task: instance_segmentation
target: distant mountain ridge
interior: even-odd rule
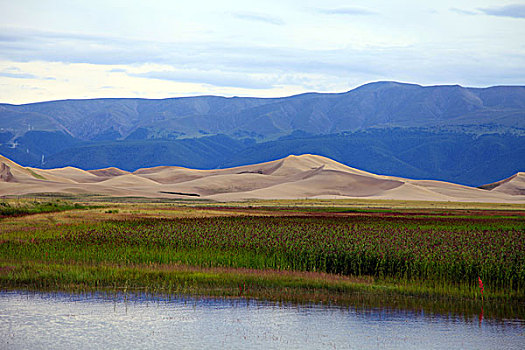
[[[73,166],[88,170],[115,166],[128,171],[160,165],[177,165],[201,169],[209,169],[268,161],[294,154],[310,153],[319,154],[368,171],[412,178],[431,178],[477,186],[500,180],[525,169],[525,86],[499,86],[484,88],[465,88],[458,85],[430,86],[392,82],[377,82],[364,85],[345,93],[310,93],[280,98],[257,98],[206,96],[174,98],[157,100],[126,98],[53,101],[20,105],[0,104],[0,153],[23,165],[47,168]]]
[[[510,128],[525,129],[525,86],[498,86],[486,88],[465,88],[458,85],[446,86],[425,86],[392,82],[378,82],[364,85],[344,93],[310,93],[280,98],[258,98],[205,96],[174,98],[155,100],[130,98],[71,100],[54,101],[19,105],[0,104],[0,127],[18,137],[31,130],[61,131],[75,138],[92,141],[103,140],[196,137],[212,134],[223,134],[236,138],[251,137],[260,140],[273,139],[298,131],[314,134],[330,134],[374,127],[418,127],[471,126],[489,125]]]

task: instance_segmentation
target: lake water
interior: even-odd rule
[[[490,320],[399,310],[286,305],[256,301],[179,298],[169,299],[160,297],[142,296],[125,297],[121,295],[77,295],[56,293],[0,292],[0,349],[232,349],[377,349],[381,348],[420,349],[525,349],[525,322],[521,320]]]

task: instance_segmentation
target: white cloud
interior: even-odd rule
[[[453,7],[454,8],[450,8],[450,12],[451,11],[461,15],[475,15],[479,14],[479,12],[467,10],[462,9]]]
[[[0,31],[0,95],[4,102],[104,96],[168,97],[173,95],[198,94],[277,96],[308,91],[344,91],[373,80],[398,80],[423,84],[441,83],[471,85],[524,84],[525,48],[522,39],[525,35],[525,28],[519,20],[500,18],[509,15],[520,17],[520,9],[508,4],[487,0],[462,2],[460,9],[454,0],[446,0],[432,4],[411,0],[402,3],[378,0],[349,2],[342,0],[326,0],[320,10],[318,1],[291,2],[272,0],[256,3],[237,0],[212,1],[198,0],[187,3],[169,1],[147,2],[100,0],[82,3],[57,0],[52,3],[27,0],[0,3],[3,22]]]
[[[236,18],[244,20],[266,23],[276,25],[281,25],[285,24],[283,20],[276,16],[274,16],[262,13],[246,12],[235,12],[231,14]]]
[[[321,8],[317,10],[319,13],[331,15],[341,15],[352,16],[373,15],[377,12],[366,9],[357,7],[342,7],[340,8]]]
[[[487,8],[479,8],[480,11],[488,15],[504,17],[519,18],[525,18],[525,4],[509,4],[509,5],[489,7]]]
[[[152,71],[141,73],[129,74],[132,76],[144,78],[182,82],[186,82],[206,84],[221,87],[233,87],[251,89],[270,89],[275,86],[269,81],[268,76],[257,76],[233,72],[225,72],[214,70],[210,71],[192,70],[183,71],[165,70],[163,71]]]
[[[0,73],[0,77],[4,77],[18,79],[39,79],[38,77],[32,74],[24,73],[19,73],[13,72],[3,71],[1,72]]]

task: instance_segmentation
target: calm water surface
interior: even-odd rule
[[[525,349],[525,324],[523,320],[480,320],[476,317],[471,319],[450,316],[425,314],[421,312],[378,309],[364,309],[315,306],[297,306],[240,300],[222,300],[179,298],[170,300],[157,297],[137,296],[132,297],[116,296],[18,292],[0,292],[0,349],[225,349],[370,349],[387,348],[410,349]]]

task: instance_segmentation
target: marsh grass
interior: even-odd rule
[[[59,199],[43,201],[35,199],[23,198],[25,199],[4,199],[0,200],[0,218],[5,217],[26,215],[42,213],[47,213],[63,211],[75,209],[85,209],[84,205],[61,200]]]
[[[450,288],[445,289],[445,293],[430,287],[423,289],[421,285],[403,286],[375,282],[369,278],[360,279],[322,273],[221,268],[198,268],[181,265],[145,265],[119,266],[48,263],[24,263],[16,266],[10,265],[0,266],[0,282],[7,288],[46,292],[63,291],[85,294],[94,293],[106,293],[121,299],[133,298],[134,295],[148,295],[152,298],[185,298],[189,297],[242,298],[301,305],[313,303],[361,308],[365,311],[370,308],[414,310],[419,312],[463,315],[467,321],[483,312],[485,318],[504,319],[502,318],[525,319],[525,309],[522,304],[511,301],[502,302],[498,299],[488,299],[482,305],[478,299],[458,298],[456,293],[450,293]]]
[[[11,219],[1,225],[4,230],[0,239],[0,280],[3,287],[74,289],[142,289],[181,293],[188,292],[224,296],[242,296],[275,300],[281,298],[342,302],[347,294],[369,293],[391,297],[396,296],[438,299],[447,298],[480,301],[476,277],[481,276],[486,286],[486,300],[503,300],[507,303],[524,301],[524,223],[522,217],[480,216],[476,217],[397,215],[378,216],[374,213],[359,213],[353,216],[339,217],[327,212],[320,216],[309,216],[299,212],[291,216],[275,216],[275,211],[269,211],[263,216],[252,216],[250,211],[229,209],[223,210],[157,206],[146,208],[127,205],[117,207],[120,211],[108,213],[106,208],[52,214],[51,219],[41,215]],[[156,210],[162,213],[163,219],[151,219]]]

